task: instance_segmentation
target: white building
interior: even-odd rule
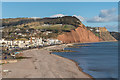
[[[89,29],[92,31],[93,31],[93,29]]]
[[[96,31],[97,32],[99,32],[98,28]]]
[[[57,44],[61,44],[63,42],[58,40],[59,39],[47,39],[48,44],[53,44],[51,45]]]

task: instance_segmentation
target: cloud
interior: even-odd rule
[[[108,9],[102,10],[100,12],[99,17],[103,17],[102,18],[106,17],[111,16],[116,12],[116,8],[114,8],[107,10]]]
[[[56,14],[56,15],[49,16],[52,17],[62,17],[67,15],[60,14]]]
[[[84,18],[83,17],[79,15],[80,16],[74,15],[72,16],[74,16],[80,20],[80,21],[84,21],[86,19]]]
[[[107,9],[101,10],[98,16],[94,16],[93,18],[89,19],[87,19],[87,22],[92,23],[96,23],[109,22],[114,22],[118,21],[118,17],[119,16],[115,15],[116,10],[117,12],[116,8],[111,8],[113,9]]]

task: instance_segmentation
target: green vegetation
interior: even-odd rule
[[[49,26],[35,26],[34,29],[41,29],[53,31],[58,30],[66,31],[65,30],[71,31],[69,30],[75,29],[75,27],[71,25],[62,25],[64,26],[56,25],[51,25]]]
[[[76,29],[78,26],[79,25],[81,24],[81,21],[75,17],[69,16],[65,16],[67,17],[50,18],[43,18],[39,19],[41,18],[35,20],[32,18],[17,18],[3,19],[3,23],[2,25],[6,27],[4,28],[2,33],[2,37],[8,40],[12,40],[24,38],[28,39],[32,36],[33,37],[41,37],[46,39],[49,38],[55,38],[59,35],[64,33],[69,32],[72,30]]]
[[[16,57],[16,59],[28,59],[32,57],[27,57],[19,56],[21,57]]]
[[[6,64],[4,63],[0,63],[0,65]]]
[[[100,36],[99,33],[95,33],[95,35],[99,37]]]
[[[81,45],[76,45],[68,46],[69,49],[69,47],[72,48],[70,47],[75,48],[79,48],[83,46],[86,47],[91,46],[89,45],[83,45],[79,44]]]
[[[35,22],[39,22],[40,24],[44,23],[42,24],[54,24],[52,25],[57,24],[63,24],[72,25],[76,27],[80,25],[81,23],[81,22],[78,18],[71,16],[64,16],[64,17],[50,18],[39,18],[35,20],[36,19],[30,18],[12,18],[6,19],[2,19],[2,25],[5,26],[15,26],[20,25],[24,24],[22,25],[29,23]]]
[[[68,48],[79,48],[79,46],[68,46]]]

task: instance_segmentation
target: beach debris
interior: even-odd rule
[[[48,52],[51,54],[52,54],[52,51]]]
[[[6,69],[6,70],[1,71],[4,72],[1,74],[6,75],[8,75],[11,71]]]
[[[0,60],[0,64],[4,64],[11,63],[16,63],[18,61],[16,60]]]
[[[12,72],[10,70],[3,70],[4,73]]]
[[[15,58],[15,55],[13,54],[10,55],[14,58]]]
[[[3,72],[8,72],[10,70],[3,70]]]
[[[16,52],[14,53],[15,55],[20,53],[21,52]]]

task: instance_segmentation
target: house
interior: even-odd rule
[[[30,39],[30,43],[36,46],[42,45],[43,43],[43,42],[42,38],[31,37]]]
[[[57,39],[47,39],[47,43],[51,45],[60,44],[63,42],[61,41],[60,41]]]
[[[51,31],[47,31],[42,34],[48,35],[49,34],[53,32]]]
[[[18,35],[22,35],[22,33],[18,33]]]
[[[17,39],[13,41],[13,45],[17,45],[21,48],[27,47],[25,46],[29,44],[30,44],[30,40],[24,39],[26,38],[20,38],[22,39]]]
[[[99,32],[98,28],[96,31],[97,32]]]
[[[14,30],[16,31],[20,31],[20,29],[18,28],[16,29]]]
[[[43,26],[50,26],[50,24],[42,24],[44,25],[40,25]]]
[[[92,27],[90,30],[93,31]]]

